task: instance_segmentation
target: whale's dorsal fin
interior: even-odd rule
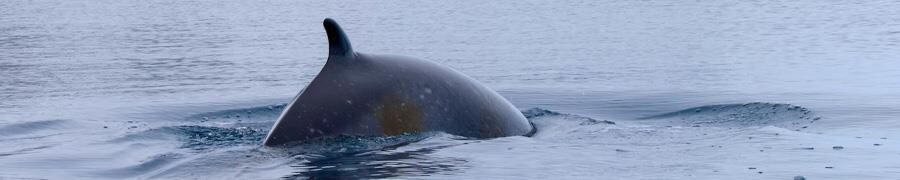
[[[326,18],[323,23],[325,30],[327,34],[329,46],[329,59],[333,58],[348,57],[353,57],[354,55],[349,39],[337,22],[330,18]]]

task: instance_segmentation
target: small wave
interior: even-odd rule
[[[182,143],[181,148],[196,150],[206,150],[224,147],[247,145],[259,145],[267,134],[267,130],[244,127],[237,127],[231,128],[188,125],[189,126],[170,126],[152,129],[108,141],[114,143],[130,141],[162,140],[175,139]],[[329,137],[300,142],[285,146],[288,151],[295,150],[294,154],[319,153],[349,153],[379,149],[393,145],[401,145],[416,141],[430,137],[432,133],[416,133],[393,136],[381,137],[345,136]]]
[[[16,155],[29,153],[43,149],[49,148],[53,146],[46,145],[44,146],[40,146],[25,148],[20,149],[9,152],[0,152],[0,157]]]
[[[545,109],[539,108],[532,108],[522,111],[522,113],[525,117],[529,119],[544,116],[550,116],[561,115],[561,113],[556,112]]]
[[[272,121],[280,115],[286,104],[278,104],[276,105],[272,105],[255,107],[239,109],[234,109],[219,111],[205,113],[193,115],[187,118],[188,121],[197,121],[201,122],[212,121],[243,121],[245,120],[253,122],[263,121],[267,122]]]
[[[589,134],[593,132],[601,132],[610,127],[614,127],[615,122],[606,120],[599,120],[588,117],[572,114],[567,114],[539,108],[533,108],[523,111],[524,114],[537,130],[531,137],[540,139],[555,138],[567,138],[576,137],[585,134]]]
[[[267,131],[245,127],[229,128],[197,126],[176,126],[174,127],[167,127],[172,132],[179,136],[179,137],[185,144],[181,147],[199,150],[204,150],[208,148],[238,145],[258,144],[265,136]]]
[[[18,123],[11,124],[0,126],[0,136],[12,136],[28,134],[35,133],[33,132],[44,130],[57,128],[61,127],[68,122],[65,120],[45,120],[43,121],[38,121]]]
[[[115,169],[100,172],[97,174],[107,177],[130,178],[134,178],[137,176],[143,175],[150,172],[164,168],[164,167],[174,163],[180,159],[184,159],[184,155],[175,153],[163,153],[151,157],[145,160],[141,161],[137,164]]]
[[[229,128],[221,127],[197,126],[191,125],[188,126],[171,126],[152,129],[111,140],[110,142],[141,141],[152,139],[177,139],[183,143],[182,148],[197,150],[205,150],[218,147],[241,145],[259,144],[268,131],[246,127]]]
[[[542,117],[558,116],[562,116],[566,119],[576,119],[582,121],[578,124],[583,125],[608,124],[613,125],[617,123],[607,120],[598,120],[588,117],[578,115],[561,113],[545,109],[539,108],[532,108],[522,111],[522,112],[525,117],[531,121],[534,119]]]
[[[754,102],[756,103],[712,105],[696,107],[668,113],[641,118],[641,120],[664,120],[673,125],[698,126],[736,126],[740,127],[757,126],[766,126],[770,125],[790,129],[800,129],[805,128],[810,124],[820,119],[810,110],[806,108],[789,104],[782,104]]]

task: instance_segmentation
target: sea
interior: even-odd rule
[[[891,0],[723,0],[715,1],[627,0],[511,0],[409,1],[387,0],[336,1],[289,0],[1,0],[0,5],[0,179],[879,179],[900,179],[900,2]],[[343,136],[313,140],[291,147],[265,147],[260,144],[288,102],[315,77],[327,59],[327,41],[321,21],[331,17],[343,26],[358,53],[402,55],[432,61],[454,68],[502,95],[518,108],[538,130],[534,135],[483,139],[462,137],[440,132],[425,132],[386,137],[359,137]]]

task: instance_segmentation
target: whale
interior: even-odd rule
[[[348,37],[335,20],[327,18],[322,22],[327,36],[329,52],[326,62],[316,77],[286,106],[262,143],[266,146],[282,146],[322,138],[342,136],[388,136],[437,131],[469,138],[492,138],[510,136],[527,136],[535,132],[535,128],[515,106],[496,92],[466,75],[449,67],[431,61],[396,55],[382,55],[363,53],[353,51]]]

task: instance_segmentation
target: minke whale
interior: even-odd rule
[[[490,138],[507,136],[528,135],[534,132],[534,128],[517,108],[499,94],[460,72],[434,62],[401,56],[365,54],[353,51],[348,37],[335,21],[329,18],[323,21],[328,40],[329,50],[327,61],[317,76],[286,107],[263,142],[264,146],[276,146],[318,138],[340,136],[387,136],[430,131],[442,131],[454,135],[477,138]]]

